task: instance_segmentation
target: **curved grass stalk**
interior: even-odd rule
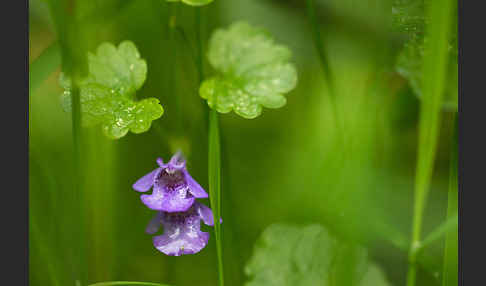
[[[319,57],[319,61],[324,74],[324,78],[326,82],[328,89],[331,107],[334,119],[338,133],[341,133],[341,124],[338,117],[337,104],[336,105],[335,85],[332,72],[325,47],[322,43],[322,39],[320,31],[319,25],[316,14],[315,4],[315,0],[306,0],[307,8],[307,12],[311,26],[313,39],[315,47]]]
[[[429,13],[431,21],[428,28],[429,40],[426,44],[426,49],[427,55],[424,59],[423,70],[423,99],[421,103],[420,113],[417,164],[416,169],[413,219],[412,234],[412,238],[409,253],[409,267],[407,275],[407,286],[415,286],[417,266],[417,255],[421,240],[421,233],[424,209],[426,204],[434,164],[440,121],[441,104],[445,86],[445,81],[447,62],[448,37],[452,22],[452,13],[453,9],[452,0],[440,1],[436,1],[431,2]]]

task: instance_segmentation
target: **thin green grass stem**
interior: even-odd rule
[[[448,212],[448,216],[445,222],[444,222],[440,225],[428,235],[422,241],[417,249],[417,252],[420,253],[426,248],[436,242],[444,236],[445,236],[457,229],[458,225],[458,216],[457,211],[454,215],[454,213],[450,214]]]
[[[195,19],[194,24],[196,43],[196,56],[195,58],[198,76],[199,82],[198,89],[204,78],[203,65],[203,59],[204,55],[203,50],[203,45],[201,35],[201,28],[202,30],[201,21],[201,8],[196,6],[195,11]],[[206,126],[209,122],[209,115],[207,106],[205,101],[201,100],[203,107],[203,116],[206,122]]]
[[[417,255],[421,240],[421,234],[424,210],[426,203],[432,175],[439,131],[441,106],[444,92],[447,61],[448,38],[452,22],[452,11],[453,9],[452,0],[440,1],[435,0],[431,4],[428,11],[431,20],[427,30],[429,38],[425,46],[425,54],[423,68],[423,94],[420,109],[417,162],[416,168],[413,218],[411,243],[409,251],[409,267],[407,275],[407,286],[415,286],[417,269]]]
[[[223,286],[224,284],[222,251],[221,230],[221,226],[219,222],[221,217],[221,169],[220,138],[218,112],[214,110],[210,110],[209,127],[208,168],[210,202],[214,215],[214,225],[218,263],[219,285]]]

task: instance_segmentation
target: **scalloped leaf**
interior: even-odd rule
[[[142,133],[149,130],[152,121],[161,117],[163,113],[163,109],[157,98],[149,98],[138,101],[133,100],[122,96],[113,90],[96,83],[86,83],[80,86],[80,94],[82,118],[82,124],[87,127],[101,124],[104,134],[111,139],[117,139],[123,137],[130,131],[137,134]],[[71,111],[71,99],[70,92],[65,92],[62,96],[63,108],[67,111]]]
[[[268,227],[263,233],[255,245],[253,254],[246,266],[245,272],[251,279],[244,285],[249,286],[273,286],[300,285],[304,286],[311,285],[349,285],[372,286],[385,286],[389,285],[381,271],[372,263],[368,259],[367,250],[359,246],[342,242],[331,236],[325,228],[319,225],[311,225],[304,227],[281,224],[275,224]]]
[[[131,95],[142,86],[145,81],[147,73],[147,64],[145,60],[141,58],[139,53],[134,43],[130,41],[124,41],[119,44],[118,48],[112,44],[107,42],[103,43],[98,46],[96,54],[88,53],[88,61],[90,80],[112,89],[123,95]]]
[[[286,104],[286,98],[282,95],[295,88],[297,81],[297,73],[293,64],[289,63],[291,52],[287,47],[276,44],[271,36],[265,31],[259,28],[255,28],[244,22],[236,22],[227,29],[217,29],[211,37],[209,44],[208,58],[211,65],[219,74],[204,81],[200,87],[200,96],[207,100],[209,106],[221,113],[227,113],[234,109],[236,114],[248,119],[254,118],[260,115],[263,107],[272,108],[280,108]]]
[[[145,60],[141,59],[138,50],[132,42],[124,41],[117,48],[109,43],[102,43],[98,48],[96,54],[88,54],[89,76],[79,82],[80,98],[82,118],[82,126],[88,126],[101,125],[104,133],[108,138],[117,139],[123,137],[130,131],[137,134],[149,130],[152,121],[161,117],[164,111],[157,98],[149,98],[138,101],[135,100],[135,93],[143,84],[146,78],[147,68]],[[64,111],[71,111],[71,89],[72,81],[61,73],[59,83],[65,90],[61,97],[61,103]]]
[[[188,5],[193,6],[203,6],[208,4],[214,1],[215,0],[165,0],[168,2],[181,2]]]

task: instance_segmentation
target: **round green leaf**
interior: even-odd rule
[[[88,54],[89,76],[78,83],[80,95],[82,126],[101,125],[104,133],[108,138],[117,139],[123,137],[130,131],[137,134],[147,131],[150,127],[152,121],[162,117],[163,109],[157,98],[149,98],[139,101],[135,101],[135,91],[141,87],[146,79],[147,67],[145,60],[141,59],[138,50],[132,42],[124,41],[117,48],[109,43],[102,43],[97,50],[97,54]],[[61,72],[60,84],[65,90],[61,98],[64,110],[71,111],[71,79],[66,77]]]
[[[96,54],[88,53],[88,58],[89,72],[92,80],[102,85],[115,90],[122,95],[131,95],[142,86],[146,78],[147,70],[147,65],[145,60],[141,59],[138,51],[134,43],[130,41],[124,41],[116,48],[112,43],[102,43],[98,48]]]
[[[221,113],[227,113],[234,109],[236,114],[249,119],[259,116],[262,111],[262,107],[273,108],[280,108],[286,104],[284,94],[292,90],[297,85],[297,73],[293,64],[289,63],[291,52],[287,47],[276,44],[271,36],[262,29],[253,27],[244,22],[237,22],[225,30],[220,28],[214,32],[209,43],[208,59],[210,63],[220,74],[204,81],[200,88],[200,96],[207,100],[209,106]]]
[[[334,237],[323,227],[319,225],[312,225],[303,227],[283,224],[275,224],[268,227],[263,233],[255,245],[253,254],[246,266],[245,272],[250,278],[245,286],[273,286],[300,285],[305,286],[324,285],[348,285],[371,286],[384,286],[389,285],[381,271],[369,261],[366,249],[354,244],[340,241]]]
[[[152,121],[161,117],[163,113],[163,109],[157,98],[150,98],[139,101],[138,102],[120,95],[113,90],[96,83],[89,82],[80,86],[80,95],[82,118],[82,122],[83,126],[93,126],[101,123],[104,134],[108,137],[113,139],[117,139],[122,137],[130,131],[137,134],[147,131],[150,127]],[[68,92],[62,95],[63,108],[67,111],[71,111],[71,98]]]

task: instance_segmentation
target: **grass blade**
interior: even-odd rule
[[[218,261],[219,283],[220,286],[224,285],[223,265],[222,256],[221,227],[219,222],[221,217],[221,177],[221,165],[219,125],[217,111],[211,109],[210,113],[209,124],[209,135],[208,158],[209,193],[211,206],[213,211],[215,224],[214,225]]]
[[[409,267],[407,277],[407,286],[414,286],[416,278],[416,270],[417,250],[420,244],[423,213],[425,207],[434,165],[434,159],[436,151],[438,134],[440,122],[440,114],[445,84],[447,61],[448,38],[452,25],[453,0],[440,1],[436,0],[431,3],[428,13],[431,20],[427,30],[429,39],[426,43],[425,50],[428,55],[424,57],[423,70],[423,98],[420,109],[420,113],[417,162],[416,169],[412,237],[409,253]]]
[[[456,213],[448,214],[448,217],[445,222],[444,222],[427,236],[420,244],[421,245],[417,248],[417,252],[421,252],[422,251],[428,246],[435,242],[441,238],[445,235],[448,235],[455,230],[457,230],[458,224],[458,216],[457,211]]]

